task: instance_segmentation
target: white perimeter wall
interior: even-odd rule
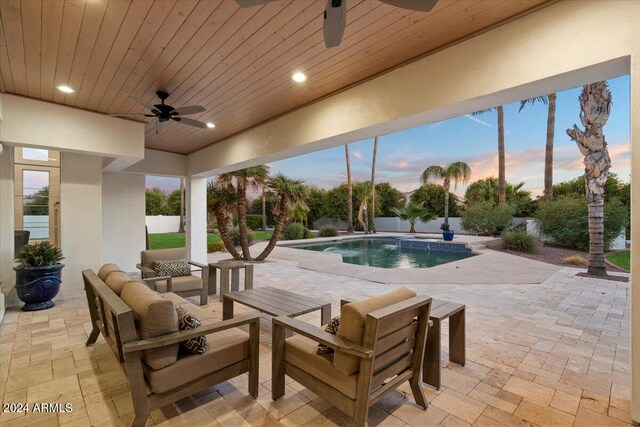
[[[164,233],[173,233],[178,232],[179,227],[180,223],[180,216],[161,216],[145,216],[145,222],[149,234]]]
[[[99,268],[101,264],[102,224],[102,158],[98,156],[63,152],[61,158],[61,248],[65,257],[61,290],[58,298],[66,298],[74,296],[84,296],[84,289],[81,271],[88,268],[95,269]]]
[[[125,173],[110,173],[104,172],[102,176],[102,263],[116,263],[123,270],[129,272],[136,272],[136,265],[139,261],[141,251],[145,249],[145,176]]]

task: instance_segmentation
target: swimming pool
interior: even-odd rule
[[[338,253],[342,255],[343,262],[347,263],[385,268],[427,268],[467,258],[475,255],[467,251],[459,251],[453,252],[411,248],[399,248],[395,238],[356,238],[322,243],[293,245],[289,246],[293,248],[323,252]],[[418,242],[422,239],[414,239]]]

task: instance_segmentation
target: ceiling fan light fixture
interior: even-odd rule
[[[299,72],[295,72],[292,76],[292,80],[299,83],[305,82],[307,79],[307,77],[305,73],[298,71]]]
[[[70,87],[66,85],[58,85],[57,88],[60,91],[64,93],[69,93],[67,94],[73,93],[76,91]]]
[[[207,122],[206,125],[207,127],[211,129],[214,128],[215,128],[215,124],[211,122]]]

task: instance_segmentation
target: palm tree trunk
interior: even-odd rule
[[[218,226],[219,234],[220,232],[221,239],[225,246],[227,250],[234,259],[240,259],[241,257],[234,246],[229,233],[229,218],[225,214],[224,209],[220,206],[214,206],[214,212]]]
[[[505,165],[505,155],[504,122],[504,111],[503,106],[497,106],[498,130],[498,164],[499,169],[498,173],[499,189],[499,203],[503,205],[506,201],[506,188]]]
[[[555,123],[556,101],[556,93],[552,93],[548,95],[548,107],[547,128],[545,152],[544,187],[544,198],[548,201],[553,201],[553,192],[552,188],[553,184],[553,155],[554,139]]]
[[[267,258],[272,251],[275,247],[279,239],[281,233],[287,220],[287,211],[285,202],[284,197],[281,197],[280,204],[279,214],[276,219],[273,233],[267,245],[263,251],[255,259],[255,261],[262,261]]]
[[[347,170],[347,185],[348,189],[347,194],[347,233],[353,233],[353,193],[351,177],[351,170],[350,165],[349,150],[348,145],[345,145],[346,168]]]
[[[372,167],[371,176],[371,208],[369,214],[369,229],[370,233],[376,233],[375,224],[375,211],[376,207],[375,186],[375,174],[377,155],[378,137],[376,136],[374,140],[373,153]]]
[[[604,248],[604,197],[598,194],[593,200],[588,203],[588,220],[590,241],[589,248],[589,260],[587,275],[606,276],[607,274],[605,265]]]
[[[444,186],[445,191],[444,212],[444,223],[448,225],[449,224],[448,220],[449,216],[449,189],[450,185],[446,182]]]
[[[185,193],[184,182],[185,184],[184,178],[180,178],[180,223],[178,232],[180,233],[184,233],[185,231]]]
[[[602,130],[608,119],[611,105],[611,96],[605,81],[584,85],[579,99],[581,106],[580,118],[585,128],[584,132],[574,124],[573,128],[567,129],[567,133],[577,144],[584,157],[585,171],[585,183],[588,208],[588,217],[590,243],[589,262],[587,274],[601,276],[607,276],[604,260],[604,201],[605,185],[611,164],[606,141]]]
[[[242,178],[238,178],[237,183],[237,196],[236,200],[237,204],[237,216],[239,236],[242,250],[242,258],[248,261],[252,260],[249,249],[248,238],[248,228],[246,222],[247,203],[246,196],[246,190],[245,183]]]
[[[266,223],[266,203],[265,190],[263,186],[262,191],[262,196],[261,194],[262,202],[262,231],[266,231],[267,226]]]
[[[408,232],[412,233],[416,233],[415,226],[415,221],[410,221],[410,231]]]

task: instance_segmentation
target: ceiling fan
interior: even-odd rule
[[[335,47],[339,45],[343,36],[346,24],[346,0],[328,0],[324,15],[324,20],[323,31],[325,44],[327,48]],[[428,12],[432,10],[438,0],[379,0],[396,7],[417,11]],[[277,0],[235,0],[240,7],[252,7],[262,5]]]
[[[207,124],[203,122],[181,116],[186,115],[194,114],[206,111],[205,107],[199,106],[188,106],[176,108],[172,106],[165,104],[165,100],[169,97],[169,93],[160,90],[155,93],[161,101],[161,103],[153,105],[139,98],[131,97],[131,100],[149,109],[151,113],[114,113],[109,115],[116,116],[134,116],[155,117],[159,119],[155,122],[155,129],[157,134],[166,125],[169,120],[173,120],[179,123],[200,128],[208,128]]]

